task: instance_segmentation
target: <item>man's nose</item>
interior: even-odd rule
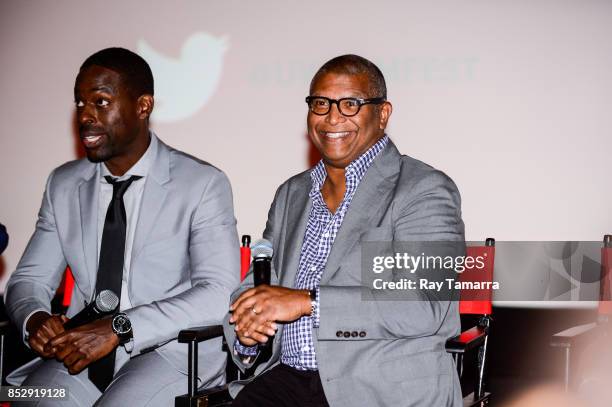
[[[78,121],[81,124],[91,124],[95,123],[96,119],[95,113],[92,108],[89,104],[85,104],[85,106],[80,110],[82,111],[78,112],[77,111]]]
[[[330,107],[330,111],[328,113],[326,117],[326,120],[332,125],[336,125],[334,124],[340,123],[346,120],[345,116],[340,113],[339,107],[337,103],[332,103]]]

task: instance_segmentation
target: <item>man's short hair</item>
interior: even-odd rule
[[[328,73],[351,75],[366,75],[370,86],[370,97],[380,97],[387,98],[387,92],[385,79],[380,69],[373,63],[367,59],[357,55],[352,54],[348,54],[333,58],[325,63],[317,72],[312,79],[310,87],[310,93],[312,93],[314,84],[319,78]]]
[[[152,72],[147,62],[142,57],[131,51],[123,48],[115,47],[104,49],[95,53],[86,59],[80,68],[80,72],[91,66],[95,65],[112,70],[120,74],[125,84],[132,95],[137,96],[145,94],[154,95],[154,81]]]

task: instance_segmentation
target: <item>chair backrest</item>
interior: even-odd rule
[[[251,239],[250,235],[242,235],[242,245],[240,249],[241,263],[241,282],[245,278],[250,266],[251,256],[251,249],[250,247]]]
[[[74,284],[74,279],[70,267],[67,267],[65,271],[64,277],[63,296],[62,301],[62,305],[66,310],[70,306],[71,300]]]
[[[490,315],[492,312],[492,284],[486,284],[493,282],[494,263],[495,251],[495,239],[491,238],[487,238],[484,246],[468,246],[466,249],[466,255],[465,270],[461,273],[459,278],[462,283],[472,283],[480,288],[474,289],[461,289],[460,298],[459,310],[461,314],[471,314]]]
[[[612,239],[612,235],[605,235],[602,249],[601,250],[601,260],[602,266],[600,284],[600,299],[598,311],[599,315],[612,315]]]

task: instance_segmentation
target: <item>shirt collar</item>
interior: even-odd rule
[[[145,153],[141,157],[123,176],[117,178],[117,180],[122,181],[134,175],[142,177],[146,177],[150,169],[153,158],[156,156],[158,147],[158,141],[156,136],[152,133],[150,133],[150,143]],[[104,163],[100,164],[101,180],[103,183],[107,183],[104,177],[109,175],[114,178]]]
[[[353,178],[358,182],[362,179],[371,164],[380,151],[382,151],[389,141],[389,138],[386,134],[364,153],[348,165],[345,170],[345,179]],[[320,190],[327,176],[327,174],[323,160],[320,160],[311,171],[310,175],[311,175],[312,186],[311,195],[315,192]]]

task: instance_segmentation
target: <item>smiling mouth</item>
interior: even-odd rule
[[[347,137],[353,133],[352,131],[334,132],[327,132],[323,131],[319,133],[329,139],[335,140],[338,139],[342,139]]]
[[[98,147],[102,142],[103,136],[103,134],[94,134],[90,135],[82,136],[81,139],[84,146],[84,147],[89,149]]]

